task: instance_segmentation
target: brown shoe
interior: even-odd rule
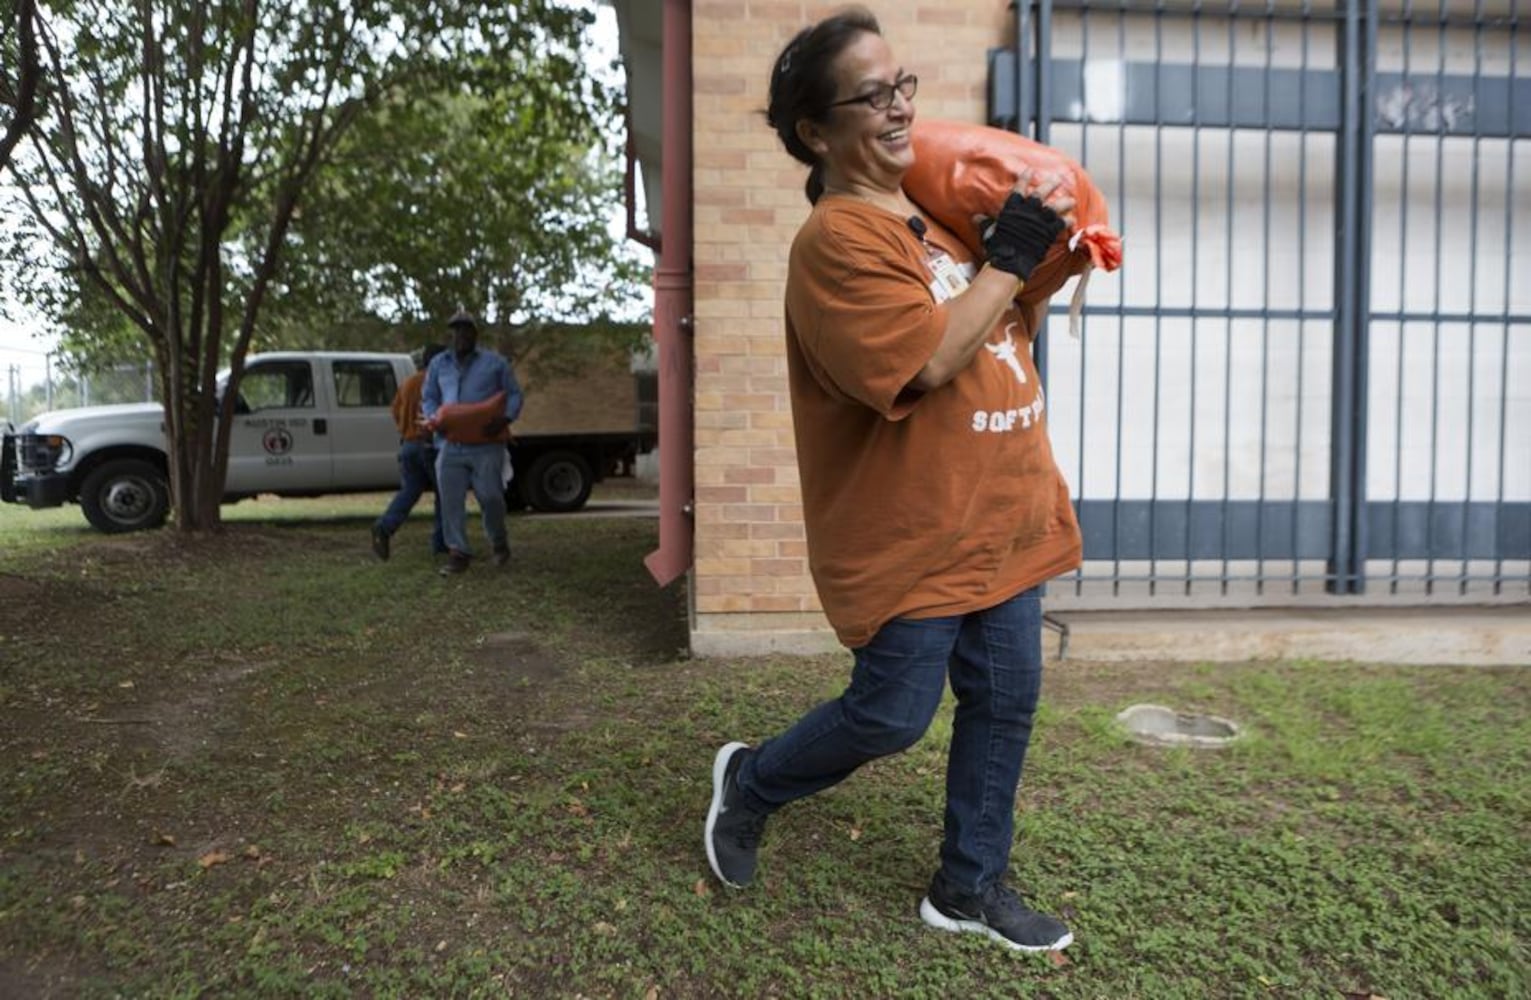
[[[466,554],[456,550],[449,550],[447,561],[437,571],[444,577],[463,573],[468,570],[470,563],[470,557]]]

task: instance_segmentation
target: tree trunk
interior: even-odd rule
[[[221,530],[221,509],[224,469],[215,461],[213,407],[204,390],[200,383],[200,364],[184,366],[194,370],[190,383],[172,387],[178,375],[173,369],[164,371],[162,386],[169,458],[170,492],[176,530],[186,532],[215,532]]]

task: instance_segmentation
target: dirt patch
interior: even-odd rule
[[[51,623],[63,615],[75,616],[77,628],[80,610],[113,598],[109,591],[73,580],[43,577],[31,578],[0,574],[0,628],[10,627],[16,632],[31,631],[44,622]]]
[[[0,958],[0,997],[29,998],[36,1000],[48,1000],[55,997],[73,997],[79,994],[79,980],[70,972],[59,974],[58,969],[50,969],[48,973],[34,972]],[[71,958],[71,963],[78,964],[78,960]]]
[[[0,607],[15,602],[32,600],[45,591],[45,587],[36,581],[10,574],[0,574]]]
[[[235,692],[230,689],[249,677],[273,665],[265,662],[247,660],[234,654],[215,654],[219,664],[210,673],[184,688],[174,697],[159,699],[133,711],[132,716],[144,726],[144,731],[171,760],[183,759],[194,753],[207,753],[215,744],[215,726],[232,714],[223,708]]]
[[[238,524],[225,526],[218,531],[188,534],[173,530],[137,533],[112,537],[90,548],[88,560],[105,566],[128,565],[143,572],[195,566],[217,565],[259,560],[284,553],[316,548],[328,549],[346,545],[348,540],[327,535],[268,526]]]
[[[496,679],[514,684],[537,683],[553,680],[563,675],[566,668],[540,648],[530,634],[519,632],[507,632],[486,636],[478,647],[471,653],[469,660],[475,666],[485,670]]]

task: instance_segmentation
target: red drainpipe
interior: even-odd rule
[[[692,144],[691,0],[665,0],[662,35],[662,155],[660,248],[654,275],[653,331],[658,350],[659,369],[660,547],[645,558],[645,565],[660,587],[669,584],[689,570],[693,560],[693,417]]]

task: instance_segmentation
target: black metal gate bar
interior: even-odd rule
[[[1293,407],[1295,424],[1294,441],[1299,452],[1294,458],[1294,476],[1293,497],[1300,504],[1302,495],[1302,472],[1301,449],[1304,407],[1300,404],[1304,394],[1305,365],[1301,362],[1307,357],[1307,322],[1299,321],[1296,326],[1298,336],[1296,398],[1299,404]],[[1301,34],[1302,41],[1297,84],[1297,119],[1306,122],[1311,110],[1310,76],[1312,72],[1310,44],[1313,12],[1311,0],[1303,0],[1301,12],[1304,17]],[[1299,594],[1302,579],[1300,558],[1297,553],[1300,534],[1299,517],[1293,516],[1289,540],[1291,548],[1289,594]],[[1298,205],[1307,205],[1307,156],[1310,136],[1305,130],[1298,133]],[[1300,262],[1306,260],[1307,242],[1307,213],[1299,210],[1297,258]],[[1297,310],[1300,315],[1306,310],[1307,282],[1300,278],[1297,282]],[[1273,106],[1287,90],[1279,87],[1275,89],[1277,100],[1263,108],[1268,116],[1273,115]],[[1320,523],[1330,523],[1326,516]],[[1276,71],[1267,66],[1267,73]]]
[[[1476,398],[1476,368],[1478,323],[1468,325],[1468,404],[1465,465],[1466,489],[1459,532],[1464,538],[1468,531],[1468,509],[1473,499]],[[1480,209],[1480,169],[1482,153],[1482,132],[1476,114],[1473,121],[1469,218],[1470,226],[1469,245],[1475,249],[1479,244],[1478,214]],[[1483,32],[1481,17],[1483,10],[1482,0],[1475,0],[1474,11],[1477,22],[1473,29],[1473,76],[1475,80],[1482,78]],[[1474,251],[1469,262],[1469,290],[1468,313],[1477,313],[1478,254]],[[1457,591],[1459,595],[1467,594],[1468,577],[1471,572],[1471,559],[1464,554],[1457,579]]]
[[[1505,246],[1503,279],[1504,303],[1501,327],[1500,405],[1498,439],[1500,443],[1497,476],[1496,514],[1505,507],[1508,413],[1509,332],[1512,322],[1510,315],[1511,303],[1509,294],[1514,242],[1513,197],[1505,198]],[[1509,80],[1518,80],[1517,68],[1519,21],[1513,19],[1509,27]],[[1506,192],[1515,191],[1516,144],[1513,136],[1509,139],[1506,160]],[[1517,101],[1517,94],[1511,90],[1506,118],[1512,122],[1517,120],[1517,104],[1523,113],[1531,114],[1531,100]],[[1496,595],[1502,593],[1505,559],[1515,557],[1496,552],[1493,588]],[[1514,321],[1531,329],[1531,319]],[[1531,594],[1531,573],[1527,573],[1527,591]],[[1531,127],[1520,134],[1531,135]]]
[[[1360,3],[1345,3],[1343,29],[1340,37],[1342,106],[1339,152],[1341,201],[1336,251],[1337,273],[1335,300],[1339,313],[1334,336],[1334,399],[1331,410],[1333,445],[1331,494],[1335,504],[1336,541],[1330,560],[1332,578],[1328,586],[1336,594],[1353,594],[1363,591],[1367,533],[1361,505],[1366,481],[1365,410],[1369,326],[1360,313],[1369,281],[1370,187],[1362,182],[1369,174],[1371,145],[1370,116],[1364,110],[1362,99],[1366,85],[1365,70],[1376,62],[1375,0],[1366,0],[1367,17],[1363,23]]]

